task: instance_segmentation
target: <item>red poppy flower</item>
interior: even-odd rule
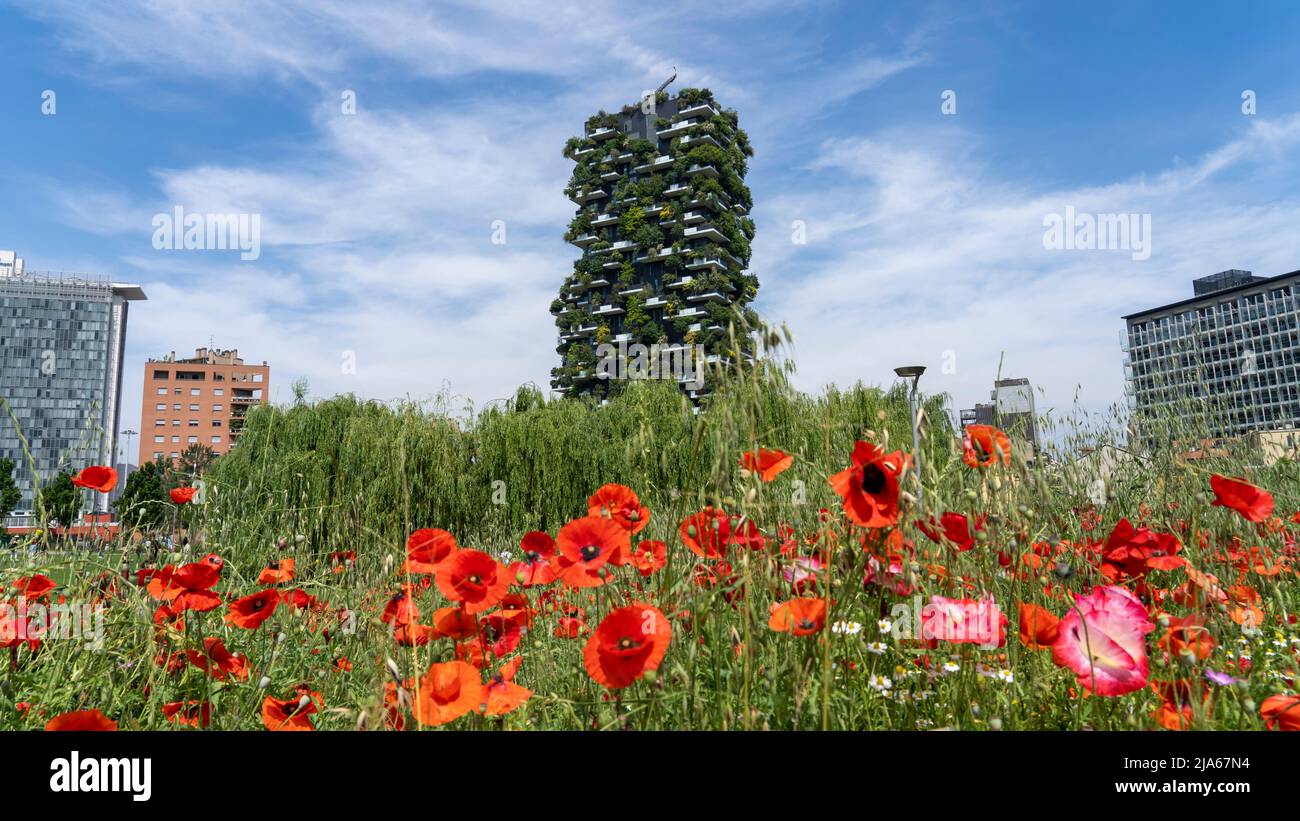
[[[661,541],[644,540],[636,547],[632,555],[632,561],[642,576],[649,576],[666,565],[666,544]]]
[[[1030,649],[1049,649],[1058,639],[1059,619],[1055,614],[1038,605],[1030,603],[1019,603],[1019,630],[1021,643]]]
[[[1267,728],[1285,731],[1300,731],[1300,696],[1292,695],[1274,695],[1264,700],[1261,706],[1261,715],[1265,722]]]
[[[256,629],[272,615],[278,606],[280,599],[279,591],[271,588],[233,601],[228,604],[228,612],[225,618],[226,622],[240,628],[249,629]]]
[[[575,617],[566,616],[558,619],[554,634],[557,638],[568,639],[577,638],[587,631],[588,627],[583,619]]]
[[[1158,640],[1158,646],[1177,657],[1187,651],[1198,660],[1204,660],[1210,656],[1216,644],[1214,638],[1206,627],[1204,618],[1195,614],[1186,616],[1170,618],[1166,633]]]
[[[898,522],[899,477],[910,464],[910,457],[896,451],[887,455],[880,447],[864,441],[857,441],[851,457],[853,466],[831,476],[828,480],[835,492],[842,497],[845,514],[852,522],[865,527],[880,528],[894,525]]]
[[[1010,463],[1011,447],[1010,440],[1004,432],[994,426],[979,424],[973,424],[966,427],[963,436],[963,462],[969,466],[981,468],[993,466],[1000,460],[1004,465]]]
[[[260,585],[273,585],[292,581],[294,577],[295,559],[289,558],[271,562],[261,572],[257,580]]]
[[[470,664],[460,661],[433,664],[420,679],[418,691],[415,695],[413,710],[416,721],[427,726],[435,726],[448,723],[465,714],[480,707],[483,702],[483,685],[479,672]]]
[[[556,564],[559,577],[569,587],[593,587],[602,585],[615,578],[605,564],[621,565],[627,563],[630,552],[630,532],[614,519],[597,516],[588,516],[570,522],[563,526],[557,535],[557,551]]]
[[[539,531],[529,531],[521,540],[520,546],[524,556],[524,560],[510,564],[509,572],[512,578],[525,587],[549,584],[555,580],[556,574],[552,563],[556,550],[555,542],[547,533]]]
[[[205,728],[209,725],[212,705],[209,701],[191,700],[187,702],[177,701],[163,704],[161,709],[168,722],[199,728]]]
[[[394,625],[411,624],[417,622],[420,616],[420,611],[412,598],[412,585],[402,585],[402,590],[394,595],[389,599],[381,616],[381,621]]]
[[[402,623],[394,626],[393,637],[399,646],[425,646],[433,639],[438,637],[435,631],[431,626],[413,623]]]
[[[268,695],[262,704],[262,720],[266,729],[272,731],[314,731],[315,728],[310,719],[311,715],[317,712],[316,704],[310,695],[304,694],[296,698],[281,700]]]
[[[459,607],[449,607],[436,610],[431,617],[433,637],[438,638],[450,638],[456,641],[472,637],[478,633],[478,622],[475,616],[468,613]]]
[[[683,544],[703,559],[719,559],[725,557],[731,534],[731,519],[723,510],[709,506],[683,520],[680,526],[680,533]]]
[[[45,731],[116,731],[118,726],[116,721],[110,720],[98,709],[67,712],[53,718],[45,726]]]
[[[221,602],[219,595],[210,589],[219,581],[224,561],[214,554],[210,554],[201,561],[187,564],[175,569],[170,565],[154,573],[146,589],[154,598],[172,603],[172,610],[179,613],[187,609],[202,613],[216,608]]]
[[[520,657],[516,658],[502,666],[496,675],[489,679],[483,688],[482,703],[486,706],[484,711],[486,715],[496,716],[507,714],[522,705],[532,695],[532,691],[512,682],[520,663]]]
[[[114,490],[118,481],[118,474],[112,467],[96,465],[84,468],[71,480],[75,486],[91,489],[103,493],[108,493]]]
[[[588,500],[589,510],[587,515],[611,518],[632,534],[638,533],[648,525],[650,518],[650,509],[641,504],[637,496],[631,489],[619,484],[610,483],[602,486]]]
[[[656,608],[648,604],[637,602],[613,611],[603,619],[586,643],[584,650],[584,662],[589,675],[599,684],[614,689],[626,687],[650,671],[657,670],[665,655],[671,638],[671,629],[668,619]]]
[[[224,645],[220,638],[211,637],[204,639],[204,648],[202,652],[192,649],[187,650],[186,654],[190,662],[219,681],[225,680],[229,675],[238,680],[247,680],[249,673],[247,659],[241,654],[232,654]]]
[[[439,566],[453,556],[459,549],[454,535],[445,530],[430,528],[415,530],[407,539],[407,558],[403,570],[408,573],[425,574],[435,574]]]
[[[794,456],[780,450],[760,448],[756,451],[743,453],[739,464],[746,469],[759,475],[763,482],[767,483],[772,481],[793,464]]]
[[[17,579],[12,585],[21,595],[29,601],[36,601],[46,597],[56,586],[55,582],[43,574],[34,574]]]
[[[1223,506],[1235,511],[1248,521],[1256,523],[1264,521],[1272,515],[1274,508],[1274,499],[1270,493],[1240,479],[1228,478],[1217,474],[1211,476],[1210,482],[1211,488],[1215,495],[1214,506]]]
[[[511,652],[518,645],[522,635],[522,627],[519,622],[499,612],[485,615],[480,621],[480,642],[483,648],[491,651],[496,657],[503,657]]]
[[[1151,570],[1173,570],[1185,566],[1187,560],[1177,555],[1183,547],[1173,534],[1155,532],[1147,528],[1134,528],[1127,519],[1121,519],[1114,528],[1101,549],[1102,559],[1101,571],[1108,579],[1117,580],[1123,577],[1141,578]]]
[[[934,542],[942,544],[945,538],[953,544],[959,553],[972,549],[975,543],[974,532],[983,531],[986,517],[982,515],[976,517],[973,533],[967,516],[954,512],[946,512],[940,518],[938,523],[931,517],[928,523],[917,521],[917,527]]]
[[[467,613],[479,613],[496,605],[508,591],[511,577],[506,567],[483,551],[462,549],[438,566],[435,578],[439,591],[449,600],[461,603]]]
[[[171,489],[169,494],[172,502],[178,505],[182,505],[192,503],[198,488],[185,486],[187,487],[179,487]]]
[[[821,598],[794,598],[772,607],[768,624],[771,629],[780,632],[787,632],[797,636],[808,636],[821,631],[824,626],[826,614],[826,601]]]

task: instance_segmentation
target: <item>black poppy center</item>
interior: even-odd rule
[[[798,625],[801,630],[811,630],[815,628],[815,623],[807,619],[802,619]]]
[[[581,548],[580,553],[582,557],[585,561],[592,561],[600,555],[602,549],[597,545],[588,545]]]
[[[534,564],[539,563],[542,557],[540,553],[536,551],[528,551],[524,554],[529,564]]]
[[[873,463],[866,466],[862,469],[861,483],[864,491],[869,494],[874,495],[881,493],[884,489],[886,485],[886,477],[884,472],[877,464]]]
[[[627,650],[632,649],[637,646],[635,641],[629,637],[622,637],[617,644],[619,650]]]
[[[468,576],[469,582],[475,585],[480,585],[482,582],[481,578],[478,574]]]

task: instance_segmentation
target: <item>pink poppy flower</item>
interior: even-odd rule
[[[1003,646],[1006,641],[1007,617],[1003,614],[991,595],[978,599],[951,599],[934,594],[922,612],[923,628],[922,638],[926,640],[938,640],[955,643],[970,643],[988,647]]]
[[[1076,673],[1080,685],[1101,696],[1116,696],[1144,688],[1148,684],[1149,670],[1144,636],[1155,629],[1145,608],[1131,592],[1116,586],[1097,586],[1090,595],[1075,595],[1075,605],[1062,616],[1059,623],[1057,641],[1052,647],[1053,662]]]

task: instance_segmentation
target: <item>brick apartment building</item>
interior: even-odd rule
[[[269,367],[265,361],[258,365],[245,364],[236,351],[198,348],[192,358],[177,358],[174,352],[160,359],[150,359],[145,363],[139,458],[140,464],[160,458],[176,460],[185,449],[195,444],[207,445],[218,455],[228,452],[242,430],[248,409],[267,400],[269,388]]]

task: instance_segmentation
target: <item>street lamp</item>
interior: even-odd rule
[[[129,458],[130,458],[131,443],[132,437],[138,435],[135,430],[127,430],[121,431],[121,435],[127,438],[127,442],[126,451],[123,456],[126,476],[123,478],[129,478],[130,468]]]
[[[917,514],[923,514],[923,491],[921,479],[921,457],[919,445],[919,421],[917,407],[918,385],[919,379],[926,369],[923,365],[898,366],[894,369],[897,376],[901,378],[909,378],[913,381],[909,395],[909,407],[914,448],[914,457],[917,482]]]

